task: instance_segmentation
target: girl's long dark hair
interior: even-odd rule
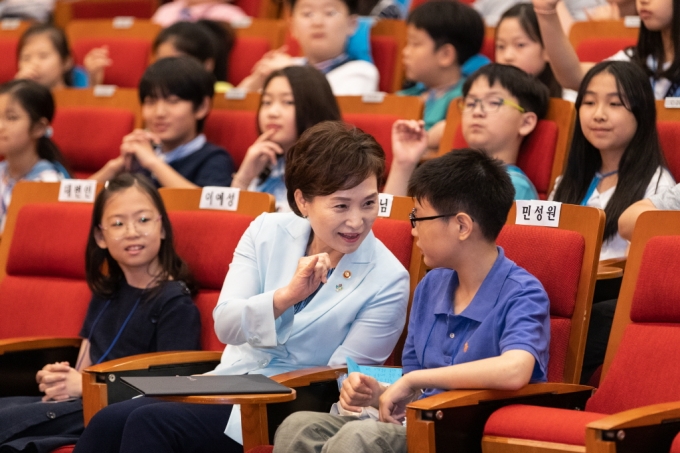
[[[36,82],[26,79],[19,79],[0,85],[0,94],[7,94],[14,100],[20,104],[23,109],[27,112],[31,120],[31,127],[34,127],[40,120],[45,119],[50,125],[53,119],[55,111],[55,104],[50,90]],[[63,157],[59,149],[56,145],[49,137],[50,133],[38,138],[37,147],[37,153],[40,158],[54,163],[58,163],[65,169],[67,166]]]
[[[600,170],[602,163],[600,152],[585,138],[580,122],[580,109],[586,91],[592,79],[600,73],[609,73],[615,78],[619,95],[624,105],[634,116],[637,122],[637,128],[633,137],[622,155],[618,170],[618,183],[610,200],[605,208],[606,220],[604,235],[604,241],[611,238],[618,232],[618,219],[624,210],[637,201],[642,199],[654,173],[665,164],[657,134],[655,100],[647,74],[639,67],[633,63],[616,61],[606,61],[597,64],[586,74],[580,86],[576,103],[577,115],[572,143],[566,168],[554,197],[555,201],[573,204],[580,204],[584,198],[596,172]]]
[[[505,11],[499,20],[496,31],[504,19],[513,18],[517,19],[522,29],[532,41],[539,43],[543,48],[544,46],[536,14],[532,3],[519,3]],[[550,64],[547,61],[542,72],[536,75],[536,79],[548,87],[550,97],[561,98],[563,89],[555,77]]]
[[[97,244],[95,238],[95,233],[101,233],[100,226],[105,208],[108,201],[114,194],[134,186],[149,196],[161,216],[162,227],[166,237],[161,242],[158,257],[161,272],[156,281],[160,283],[170,280],[183,281],[194,295],[197,288],[187,265],[177,253],[174,248],[172,227],[162,200],[157,190],[147,178],[140,174],[123,173],[108,182],[104,189],[99,193],[94,203],[92,219],[86,250],[86,279],[89,287],[94,294],[104,298],[111,297],[118,289],[125,278],[122,270],[116,260],[112,258],[108,250],[100,248]]]
[[[627,49],[632,61],[645,71],[647,75],[657,79],[661,77],[667,78],[674,84],[680,84],[680,0],[672,0],[671,36],[673,48],[673,59],[669,68],[663,70],[663,64],[668,63],[665,58],[665,54],[661,31],[652,31],[648,29],[641,20],[638,41],[636,45]],[[648,67],[647,60],[650,55],[657,63],[656,68],[653,70]]]

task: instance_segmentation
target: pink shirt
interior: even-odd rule
[[[203,3],[187,7],[186,3],[182,0],[177,0],[160,6],[154,15],[151,20],[161,26],[166,27],[180,21],[195,21],[201,19],[208,19],[217,21],[230,22],[240,20],[247,17],[243,10],[236,6],[227,3],[217,2]]]

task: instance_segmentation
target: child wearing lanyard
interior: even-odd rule
[[[549,199],[556,201],[595,207],[605,210],[606,217],[604,237],[600,259],[621,258],[627,255],[628,242],[618,234],[618,218],[626,208],[635,202],[661,192],[674,185],[673,177],[665,168],[656,128],[656,114],[654,96],[644,71],[633,63],[609,61],[598,64],[587,73],[580,88],[576,102],[577,117],[573,139],[566,168]]]
[[[198,311],[191,298],[193,285],[187,266],[174,251],[172,229],[158,192],[146,178],[126,173],[111,181],[96,199],[86,252],[86,277],[93,294],[80,335],[83,339],[77,361],[73,367],[67,362],[48,364],[37,372],[36,380],[43,397],[12,397],[0,399],[0,447],[7,446],[21,451],[30,444],[39,451],[49,451],[60,446],[74,443],[83,429],[82,400],[82,370],[94,364],[136,354],[159,351],[200,349],[200,319]]]
[[[63,159],[59,150],[51,139],[52,129],[50,125],[55,112],[54,100],[48,88],[31,80],[24,79],[8,82],[0,86],[0,154],[4,159],[0,164],[0,232],[4,229],[5,218],[15,184],[20,180],[55,182],[70,176],[63,165]]]
[[[215,81],[213,75],[208,73],[198,61],[190,56],[161,58],[146,70],[139,84],[139,94],[146,130],[138,129],[123,138],[120,156],[111,160],[90,178],[104,182],[125,171],[142,171],[152,176],[158,186],[167,187],[192,188],[207,186],[229,186],[235,169],[232,158],[225,149],[208,142],[202,132],[205,120],[210,111]]]

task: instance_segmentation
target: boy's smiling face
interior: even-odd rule
[[[351,15],[347,6],[342,0],[297,0],[293,9],[291,20],[291,33],[298,40],[303,54],[313,64],[336,58],[344,52],[348,38],[355,32],[357,22],[356,16]]]
[[[480,76],[472,85],[463,102],[469,105],[475,103],[474,108],[470,109],[465,108],[462,113],[461,125],[464,138],[470,147],[483,150],[489,155],[494,156],[513,147],[517,154],[523,138],[535,129],[536,121],[534,113],[523,113],[513,105],[501,104],[496,111],[489,111],[483,108],[481,101],[497,102],[505,100],[519,106],[517,98],[511,95],[509,91],[496,82],[490,86],[486,77]]]

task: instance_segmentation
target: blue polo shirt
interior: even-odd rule
[[[499,356],[506,351],[520,349],[531,353],[536,361],[530,382],[544,382],[547,378],[548,353],[550,332],[549,299],[540,282],[532,275],[505,257],[502,247],[498,247],[498,257],[470,304],[458,315],[453,314],[453,297],[458,284],[458,274],[450,269],[438,268],[429,272],[416,289],[411,311],[407,337],[402,358],[403,373],[416,370],[437,368]],[[443,391],[438,389],[425,389],[423,398]]]

